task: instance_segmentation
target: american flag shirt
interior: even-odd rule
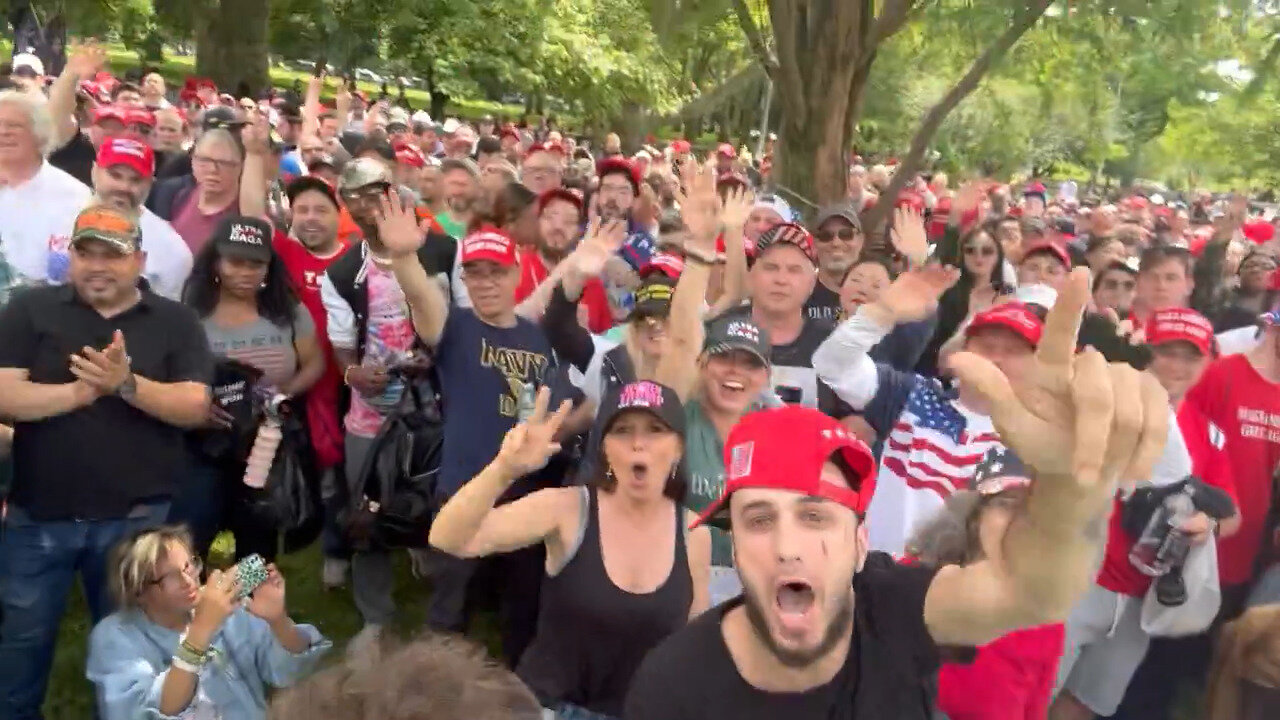
[[[906,542],[917,525],[940,510],[946,498],[955,492],[967,488],[980,461],[989,450],[1003,447],[989,417],[967,409],[935,379],[902,372],[878,364],[879,382],[875,396],[864,410],[864,417],[884,441],[874,496],[866,514],[871,548],[898,556],[904,552]]]

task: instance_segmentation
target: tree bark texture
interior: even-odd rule
[[[197,53],[196,69],[197,75],[212,78],[222,92],[238,93],[242,87],[254,95],[269,87],[268,32],[269,0],[207,0],[193,3],[193,10],[199,13],[196,22]]]

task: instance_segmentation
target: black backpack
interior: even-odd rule
[[[358,476],[349,480],[347,500],[338,517],[338,525],[357,550],[426,547],[434,511],[434,496],[443,443],[443,424],[433,396],[423,398],[431,392],[410,381],[406,382],[404,396],[399,407],[388,415],[374,440]]]
[[[255,524],[265,528],[275,528],[281,534],[284,553],[291,553],[309,546],[319,537],[323,527],[323,508],[320,489],[320,476],[307,427],[300,412],[288,412],[283,417],[281,426],[282,438],[263,488],[259,489],[241,485],[238,489],[245,504],[245,511],[253,517]]]

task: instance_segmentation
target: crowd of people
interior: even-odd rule
[[[1280,713],[1280,276],[1280,222],[1243,197],[1108,191],[916,175],[888,201],[897,163],[852,156],[842,201],[801,213],[773,187],[771,137],[760,158],[725,141],[701,153],[683,138],[624,151],[615,134],[599,149],[550,123],[443,120],[347,89],[326,106],[322,77],[295,92],[238,98],[197,77],[171,93],[158,73],[115,78],[94,45],[76,48],[56,78],[32,55],[18,54],[0,81],[0,441],[7,483],[0,536],[0,718],[39,719],[70,586],[79,577],[93,622],[85,671],[101,718],[672,720],[793,717],[946,720],[1169,718],[1184,686],[1207,687],[1206,719],[1251,720]],[[350,595],[364,627],[337,659],[321,628],[293,621],[278,557],[319,542],[323,587]],[[429,634],[402,644],[392,637],[394,560],[405,552],[422,580]],[[485,608],[496,608],[501,665],[461,637]],[[234,538],[234,559],[263,560],[261,577],[209,563],[218,536]]]

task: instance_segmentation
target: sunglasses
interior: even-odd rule
[[[843,241],[852,241],[858,234],[857,230],[851,227],[843,227],[836,231],[824,230],[818,231],[814,236],[817,241],[825,243],[831,241],[837,237]]]
[[[963,249],[963,254],[966,256],[989,257],[994,256],[998,253],[994,246],[983,245],[985,246],[968,246]]]

